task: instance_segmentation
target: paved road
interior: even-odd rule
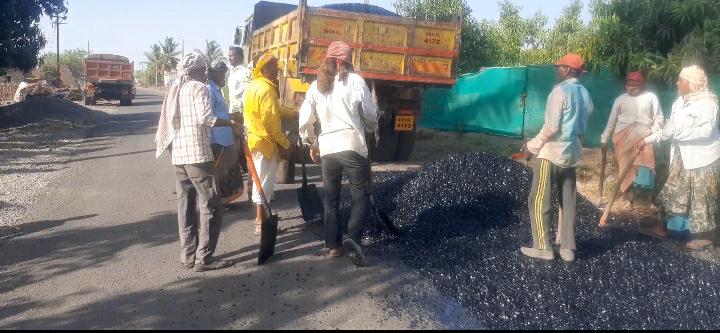
[[[162,98],[152,90],[141,90],[133,107],[123,107],[105,123],[94,130],[65,170],[47,189],[26,219],[21,234],[0,240],[0,329],[134,328],[153,329],[194,328],[217,329],[239,328],[270,329],[284,328],[359,329],[439,327],[438,320],[431,315],[421,319],[401,311],[387,309],[384,300],[394,299],[400,292],[419,288],[420,280],[397,263],[385,258],[370,258],[374,266],[364,269],[354,268],[346,258],[332,259],[325,257],[316,230],[305,230],[299,218],[294,187],[280,188],[277,206],[282,226],[291,230],[278,237],[278,253],[267,266],[256,266],[257,237],[253,236],[252,212],[247,208],[227,212],[218,252],[219,257],[234,260],[237,264],[232,268],[216,272],[196,273],[180,267],[174,191],[174,176],[168,157],[155,160],[153,139]]]

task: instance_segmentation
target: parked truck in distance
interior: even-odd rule
[[[84,101],[85,105],[92,105],[96,104],[97,99],[114,100],[119,100],[121,106],[130,106],[134,97],[134,63],[131,63],[126,57],[108,54],[91,54],[86,57],[84,65],[84,72],[85,84],[84,91],[85,97]]]

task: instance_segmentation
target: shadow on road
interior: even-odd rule
[[[374,288],[373,293],[384,293],[408,283],[403,277],[382,267],[364,270],[348,269],[349,261],[343,258],[335,259],[325,258],[322,251],[323,245],[313,233],[308,232],[302,226],[289,229],[279,236],[275,255],[266,266],[256,267],[257,245],[253,244],[219,256],[232,259],[236,263],[234,267],[221,272],[197,273],[182,268],[178,262],[146,263],[136,267],[139,279],[152,276],[156,265],[171,265],[176,269],[169,274],[178,275],[178,279],[168,278],[160,287],[114,295],[64,311],[61,315],[36,316],[31,319],[12,319],[26,312],[66,304],[70,299],[92,294],[104,289],[101,285],[88,285],[71,294],[40,301],[33,299],[12,299],[0,309],[0,320],[7,329],[40,328],[66,329],[75,328],[133,328],[166,329],[201,328],[208,329],[231,328],[268,329],[286,327],[314,327],[308,316],[317,316],[332,309],[334,305],[356,295],[371,293],[360,281],[383,287]],[[177,241],[176,218],[174,213],[163,213],[141,222],[121,225],[71,229],[55,232],[51,229],[79,219],[96,217],[92,215],[59,221],[44,221],[32,225],[33,230],[49,232],[33,237],[16,237],[9,246],[10,254],[0,258],[0,267],[10,267],[0,272],[0,293],[6,293],[17,288],[25,288],[44,280],[103,265],[114,265],[121,261],[118,257],[127,248],[141,246],[147,249]],[[28,265],[36,268],[28,272]],[[344,309],[354,308],[345,304]],[[233,270],[238,273],[226,275]],[[232,219],[229,226],[238,220]]]

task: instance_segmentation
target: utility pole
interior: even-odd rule
[[[68,18],[66,16],[60,17],[60,14],[56,14],[56,19],[54,23],[56,26],[56,39],[57,53],[56,57],[57,65],[57,69],[58,81],[60,78],[60,26],[61,24],[65,24],[67,23],[61,22],[61,18],[64,21]]]

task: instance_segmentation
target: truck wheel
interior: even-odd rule
[[[385,162],[394,160],[396,154],[396,150],[398,146],[398,141],[399,137],[397,132],[395,131],[394,116],[393,116],[391,121],[384,122],[381,120],[378,131],[379,131],[379,138],[376,142],[375,136],[370,133],[368,142],[369,146],[371,160],[374,161]]]
[[[278,168],[276,173],[276,177],[277,183],[282,184],[293,184],[295,181],[295,166],[294,161],[292,162],[282,159],[284,160],[280,160]]]
[[[405,132],[400,132],[399,135],[398,142],[395,159],[398,161],[407,161],[410,157],[412,153],[414,145],[416,133],[416,129],[413,129],[413,131]]]
[[[85,97],[84,100],[84,104],[85,106],[89,106],[92,105],[92,98],[90,97]]]
[[[120,106],[131,106],[132,104],[132,99],[121,99],[120,102]]]

